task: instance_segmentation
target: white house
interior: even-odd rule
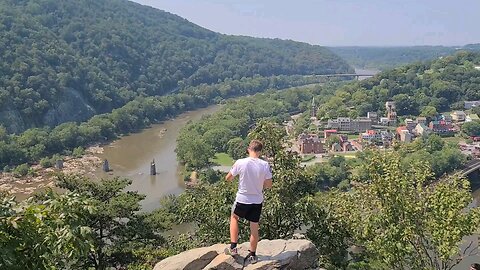
[[[453,111],[455,112],[451,113],[452,120],[457,121],[465,121],[466,117],[466,115],[464,111]]]

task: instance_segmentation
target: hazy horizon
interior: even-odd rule
[[[249,0],[177,0],[173,1],[159,0],[132,0],[138,3],[151,6],[180,16],[207,29],[225,34],[272,38],[290,39],[325,46],[358,46],[381,47],[416,46],[459,46],[480,42],[480,28],[476,27],[477,14],[480,9],[480,0],[461,0],[462,3],[445,0],[372,0],[363,1],[351,0],[311,0],[285,1],[265,0],[261,1]]]

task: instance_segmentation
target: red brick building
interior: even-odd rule
[[[317,154],[324,153],[323,145],[321,141],[318,136],[319,135],[313,134],[302,134],[298,136],[298,141],[299,149],[301,154]]]

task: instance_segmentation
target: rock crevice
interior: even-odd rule
[[[205,270],[209,269],[226,270],[252,270],[257,269],[261,270],[280,269],[291,269],[296,270],[311,269],[315,269],[317,265],[319,253],[314,244],[307,240],[299,239],[293,239],[291,240],[263,240],[259,242],[257,249],[258,263],[254,264],[250,264],[245,258],[248,253],[249,243],[244,243],[238,246],[239,255],[234,257],[224,254],[224,249],[228,246],[224,244],[218,244],[208,247],[193,249],[165,259],[160,262],[155,266],[154,270]]]

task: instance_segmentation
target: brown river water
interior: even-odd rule
[[[172,194],[177,195],[184,191],[185,185],[183,180],[180,175],[180,168],[174,151],[176,146],[176,140],[179,134],[180,129],[186,125],[189,121],[199,120],[202,116],[211,114],[216,112],[222,107],[219,105],[214,105],[206,108],[184,113],[175,118],[153,126],[140,132],[123,137],[104,147],[103,153],[97,155],[101,158],[109,161],[111,172],[106,173],[99,169],[94,175],[99,178],[118,176],[128,178],[132,180],[132,185],[127,188],[129,190],[134,190],[147,196],[141,203],[143,211],[151,211],[159,207],[160,198]],[[157,175],[150,177],[150,162],[155,159]]]

